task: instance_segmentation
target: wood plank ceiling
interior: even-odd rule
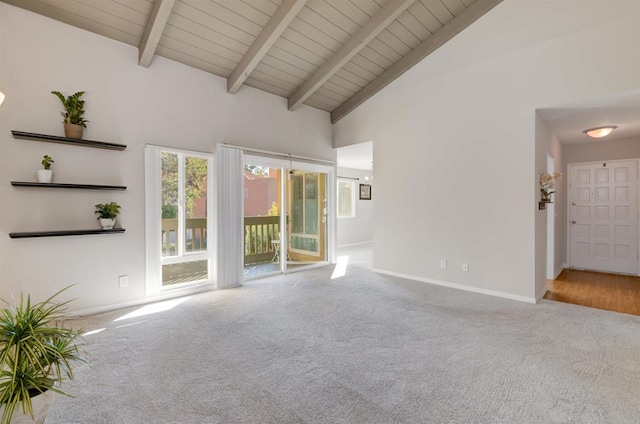
[[[152,58],[156,54],[228,79],[228,92],[235,93],[244,84],[287,98],[291,111],[303,104],[330,112],[332,124],[336,122],[501,2],[503,0],[1,0],[7,3],[140,48],[140,66],[152,66]]]

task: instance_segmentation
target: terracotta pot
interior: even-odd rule
[[[65,135],[65,137],[69,138],[80,139],[82,138],[83,128],[81,125],[64,123]]]

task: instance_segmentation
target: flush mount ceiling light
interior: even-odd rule
[[[583,132],[590,137],[595,138],[601,138],[607,136],[618,127],[616,126],[604,126],[602,127],[598,127],[585,130]]]

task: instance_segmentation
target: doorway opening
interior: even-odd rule
[[[536,140],[538,153],[544,151],[555,161],[554,171],[564,171],[564,178],[554,195],[555,217],[547,211],[545,228],[537,225],[536,234],[547,233],[547,252],[539,252],[547,261],[547,292],[543,298],[628,313],[635,313],[622,307],[637,295],[628,289],[640,289],[640,270],[638,266],[638,202],[640,195],[638,185],[638,150],[640,146],[640,122],[636,119],[640,112],[640,90],[612,95],[558,108],[538,109],[536,115]],[[604,139],[589,138],[583,132],[586,128],[615,124],[619,128]],[[537,155],[536,168],[544,168],[543,155]],[[604,305],[596,306],[597,301],[605,301]]]
[[[336,148],[337,162],[337,246],[342,247],[373,242],[373,234],[375,226],[373,221],[375,197],[373,161],[374,141],[367,142]],[[366,196],[360,196],[361,189],[370,195]]]

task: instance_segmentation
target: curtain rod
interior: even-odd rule
[[[238,146],[223,143],[219,145],[226,147],[233,148],[245,151],[265,154],[273,156],[282,157],[288,159],[297,159],[312,162],[323,163],[327,163],[333,165],[337,163],[334,161],[325,160],[307,157],[303,156],[293,155],[289,153],[283,153],[264,150],[257,149]]]
[[[341,176],[336,177],[339,179],[354,180],[359,181],[360,179],[361,178],[353,177],[349,177]]]

